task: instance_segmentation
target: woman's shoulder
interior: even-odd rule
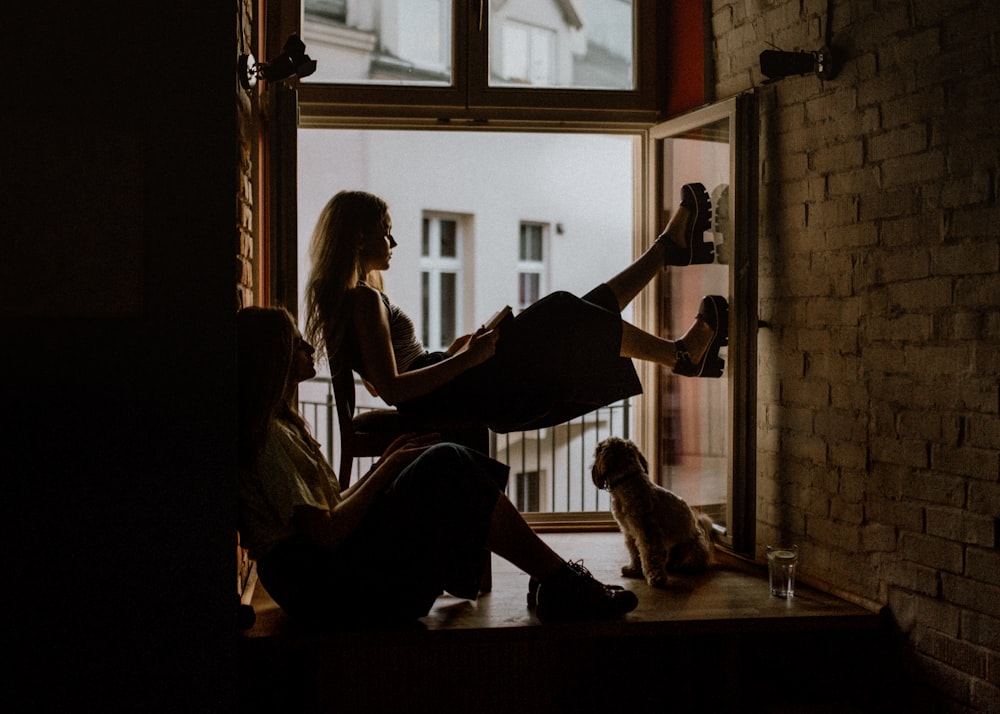
[[[381,305],[388,305],[387,297],[380,291],[375,288],[363,283],[346,291],[348,303],[354,310],[379,310]]]

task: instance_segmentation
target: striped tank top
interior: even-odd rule
[[[380,296],[389,313],[389,326],[392,345],[398,372],[404,372],[408,370],[415,360],[427,353],[424,347],[416,338],[415,327],[411,318],[396,305],[391,302],[385,293],[380,292]]]

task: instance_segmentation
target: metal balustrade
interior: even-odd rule
[[[610,436],[629,438],[632,418],[630,400],[626,399],[557,426],[524,432],[490,433],[490,456],[511,468],[507,494],[522,512],[554,513],[607,512],[610,508],[609,495],[593,486],[590,474],[594,448],[601,440]],[[334,454],[339,452],[339,436],[331,382],[328,377],[316,377],[300,386],[299,407],[314,436],[320,443],[330,463],[337,464]],[[355,459],[354,474],[365,473],[376,459],[366,457]],[[374,408],[358,405],[358,411]]]

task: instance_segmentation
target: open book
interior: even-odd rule
[[[512,315],[512,308],[508,305],[507,305],[493,315],[483,326],[488,330],[492,330],[497,328],[508,316]]]

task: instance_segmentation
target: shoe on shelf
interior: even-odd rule
[[[696,363],[692,362],[689,354],[682,340],[676,340],[677,361],[672,371],[677,375],[691,377],[717,378],[722,376],[724,361],[719,355],[720,348],[728,344],[728,327],[729,305],[724,297],[716,295],[709,295],[702,298],[697,317],[708,325],[714,333],[711,343],[700,360]]]
[[[692,213],[684,228],[686,245],[682,247],[663,234],[657,239],[666,241],[666,251],[665,266],[683,266],[714,263],[715,257],[715,242],[704,240],[704,233],[711,228],[712,210],[711,198],[704,185],[698,182],[682,185],[680,205]]]
[[[638,599],[634,593],[619,586],[608,586],[596,580],[580,562],[568,562],[564,568],[541,581],[537,581],[532,598],[532,582],[529,580],[529,608],[533,601],[537,616],[542,620],[560,621],[616,618],[632,611],[638,604]]]

